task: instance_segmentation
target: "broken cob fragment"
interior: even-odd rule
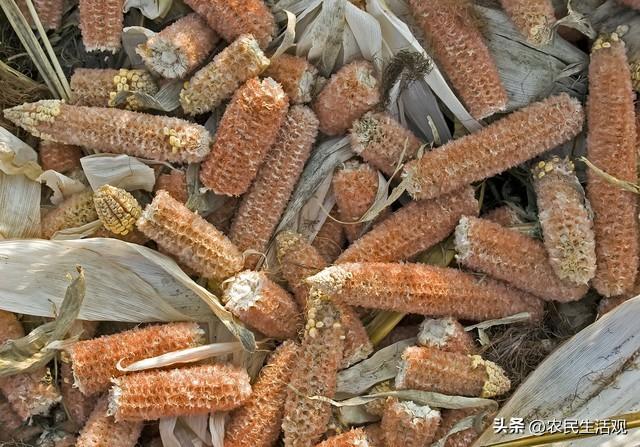
[[[104,227],[115,234],[125,235],[131,232],[135,229],[135,224],[143,211],[137,201],[131,194],[124,190],[110,185],[103,185],[95,191],[93,199],[96,212]]]
[[[239,196],[247,191],[267,153],[276,140],[278,131],[284,121],[288,108],[288,100],[278,83],[269,78],[261,80],[254,78],[249,80],[236,91],[222,118],[209,157],[201,164],[200,179],[205,186],[218,194],[233,196]]]
[[[583,123],[583,114],[582,107],[578,101],[563,93],[524,107],[493,123],[475,133],[455,140],[428,152],[419,160],[415,160],[406,164],[402,175],[411,177],[407,190],[414,199],[433,198],[504,171],[557,146],[574,137],[581,131]]]
[[[362,428],[355,428],[341,434],[335,435],[316,445],[316,447],[368,447],[369,445],[367,436]]]
[[[68,145],[44,140],[39,143],[39,149],[40,163],[44,171],[49,170],[54,170],[60,173],[68,173],[81,167],[80,163],[80,159],[83,155],[80,149],[76,146]]]
[[[179,162],[195,162],[203,160],[209,152],[210,137],[208,131],[202,126],[177,118],[147,114],[118,109],[69,105],[59,100],[43,100],[33,103],[27,103],[4,110],[4,117],[39,138],[116,153],[122,153],[160,161]]]
[[[108,397],[105,395],[99,399],[87,422],[81,431],[76,444],[77,447],[99,447],[103,446],[118,447],[134,447],[137,443],[143,428],[143,422],[128,422],[126,421],[116,422],[112,416],[108,414]]]
[[[111,377],[117,377],[124,374],[115,367],[119,363],[124,367],[136,361],[160,355],[172,351],[194,347],[201,343],[203,332],[196,323],[169,323],[171,324],[156,325],[133,329],[115,334],[75,343],[68,350],[72,365],[76,385],[82,393],[88,396],[108,389]]]
[[[440,412],[432,409],[428,406],[424,406],[418,405],[411,401],[406,401],[400,402],[396,399],[391,398],[387,401],[381,422],[381,426],[384,436],[385,442],[387,446],[422,447],[430,445],[434,439],[440,422]]]
[[[483,410],[475,408],[464,408],[462,409],[442,410],[442,417],[440,426],[436,435],[436,439],[443,439],[455,425],[463,419],[467,417],[473,416]],[[476,439],[480,436],[481,432],[479,432],[473,427],[451,434],[442,447],[470,447]]]
[[[145,209],[137,223],[137,228],[143,233],[155,241],[176,257],[181,262],[204,277],[222,281],[242,270],[244,261],[241,253],[227,237],[201,217],[191,211],[164,191],[158,191],[153,200]]]
[[[343,133],[350,128],[353,122],[379,103],[380,99],[379,84],[374,72],[374,67],[370,62],[363,60],[357,60],[346,65],[339,69],[337,73],[333,74],[315,100],[313,106],[320,122],[320,130],[327,135],[337,135]]]
[[[87,190],[75,194],[65,200],[52,210],[47,213],[41,220],[41,229],[43,238],[49,239],[58,231],[65,229],[78,227],[97,220],[98,216],[93,201],[93,191]]]
[[[481,217],[486,220],[497,223],[505,227],[510,227],[524,224],[524,220],[519,216],[517,212],[507,205],[503,205],[493,209],[490,212],[484,213]]]
[[[172,169],[170,173],[158,175],[154,187],[154,191],[164,190],[176,200],[181,203],[186,203],[188,199],[188,195],[186,179],[186,175],[184,171]]]
[[[122,91],[138,92],[153,95],[158,92],[158,86],[151,76],[146,70],[138,69],[94,69],[76,68],[70,82],[71,92],[70,104],[81,106],[100,107],[116,107],[116,95]],[[125,107],[132,110],[137,110],[143,107],[133,95],[126,98]]]
[[[267,363],[262,369],[253,387],[251,397],[243,406],[233,411],[229,421],[225,428],[225,436],[224,443],[225,447],[270,447],[274,445],[280,434],[288,383],[300,352],[300,347],[294,341],[286,341],[274,351]]]
[[[518,30],[529,42],[535,45],[546,45],[551,42],[553,34],[553,26],[556,20],[554,7],[551,0],[500,0],[503,8]]]
[[[251,393],[250,379],[245,369],[225,364],[213,364],[211,365],[201,365],[165,370],[150,370],[127,375],[113,379],[113,386],[109,395],[109,413],[113,415],[116,421],[134,421],[153,420],[158,418],[204,414],[211,412],[232,410],[239,407],[247,401]]]
[[[396,389],[413,389],[436,392],[451,395],[456,395],[489,398],[501,395],[508,391],[510,387],[510,381],[499,366],[476,355],[468,355],[460,353],[442,351],[431,347],[407,347],[403,353],[395,383]]]
[[[265,253],[269,242],[278,224],[311,151],[318,129],[318,121],[313,112],[306,106],[296,105],[291,108],[278,132],[275,143],[268,153],[248,193],[244,195],[230,229],[229,237],[241,251],[251,250],[261,253]],[[248,256],[245,262],[245,268],[254,268],[259,260],[259,256]]]
[[[242,35],[219,53],[214,58],[209,64],[197,71],[194,75],[184,86],[180,94],[180,102],[185,113],[193,115],[204,113],[213,109],[232,96],[235,91],[245,82],[263,72],[269,65],[269,60],[263,53],[254,37],[250,35]]]
[[[115,53],[121,48],[121,36],[123,29],[123,25],[124,17],[123,12],[124,0],[79,0],[79,26],[81,31],[83,44],[87,51],[107,51]]]
[[[587,156],[594,165],[620,180],[638,183],[637,161],[636,120],[634,108],[634,98],[624,45],[614,32],[609,40],[599,39],[594,43],[589,66],[589,75]],[[637,195],[611,184],[589,168],[587,172],[587,195],[594,213],[594,228],[596,244],[596,258],[597,266],[593,284],[598,293],[606,297],[624,294],[633,287],[638,269],[639,260]]]
[[[312,242],[312,244],[319,252],[328,263],[333,263],[342,251],[346,240],[344,228],[339,219],[337,211],[337,207],[334,206],[319,230]]]
[[[429,43],[435,59],[450,81],[454,90],[458,93],[474,118],[481,119],[505,109],[508,99],[507,94],[502,83],[495,63],[486,45],[482,34],[474,17],[473,2],[469,0],[432,0],[427,2],[419,0],[409,0],[408,2],[413,16]]]
[[[437,319],[427,318],[421,323],[419,332],[417,338],[417,342],[420,346],[443,350],[444,351],[457,352],[467,354],[471,354],[476,351],[476,347],[472,337],[457,320],[449,317]]]
[[[293,104],[311,102],[318,77],[318,70],[304,58],[295,56],[288,54],[283,54],[272,60],[265,72],[263,76],[270,77],[281,84],[285,92]]]

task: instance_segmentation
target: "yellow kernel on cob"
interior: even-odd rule
[[[471,183],[495,175],[553,148],[574,137],[581,131],[583,123],[583,114],[582,107],[578,101],[563,93],[524,107],[489,125],[476,133],[457,139],[426,153],[420,160],[415,160],[406,164],[403,171],[404,176],[410,176],[408,191],[414,199],[432,198],[460,188]]]
[[[539,218],[550,263],[556,275],[562,280],[577,284],[586,284],[593,278],[596,268],[595,239],[592,219],[585,203],[584,191],[575,174],[573,163],[567,159],[554,157],[546,161],[540,161],[533,170],[533,183],[536,194]]]
[[[509,390],[510,382],[501,368],[494,363],[483,359],[479,356],[445,351],[424,347],[407,347],[403,353],[395,383],[396,389],[413,389],[436,392],[446,394],[489,398],[503,394]]]
[[[150,370],[119,377],[113,380],[113,386],[109,395],[109,412],[114,415],[115,421],[138,421],[185,415],[195,415],[218,411],[228,411],[239,407],[247,401],[252,391],[249,377],[245,369],[225,364],[213,364],[186,367],[167,370]]]
[[[407,260],[419,253],[433,246],[444,239],[454,230],[459,219],[464,215],[477,215],[479,207],[472,187],[465,187],[458,191],[430,200],[414,201],[403,207],[378,224],[366,234],[358,239],[339,256],[335,263],[362,262],[387,262]]]
[[[313,106],[320,122],[320,130],[327,135],[337,135],[343,133],[350,128],[353,122],[379,103],[380,99],[379,84],[374,72],[374,67],[370,62],[363,60],[357,60],[346,65],[339,69],[337,73],[333,74],[314,101]]]
[[[184,171],[176,170],[171,170],[171,172],[167,174],[160,174],[157,178],[154,187],[154,191],[164,190],[176,200],[181,203],[186,203],[188,199],[188,195],[186,179],[186,175]]]
[[[42,140],[39,145],[39,149],[40,163],[44,171],[49,170],[54,170],[60,173],[68,173],[81,167],[80,163],[80,159],[83,155],[79,147],[57,143],[50,141]]]
[[[553,35],[553,26],[556,21],[554,6],[550,0],[500,0],[505,11],[513,22],[520,33],[526,38],[528,42],[537,45],[546,45],[551,42]]]
[[[139,328],[76,343],[67,350],[72,363],[75,384],[83,394],[89,396],[109,388],[111,378],[124,374],[115,367],[120,362],[123,367],[136,361],[160,355],[169,352],[196,346],[201,343],[203,332],[196,323],[170,323],[172,324],[155,325]]]
[[[233,411],[229,421],[225,428],[225,436],[224,443],[225,447],[270,447],[274,445],[280,434],[288,383],[300,352],[300,347],[294,341],[286,341],[274,351],[267,363],[262,369],[253,387],[251,397],[243,406]]]
[[[209,152],[210,137],[208,131],[202,126],[177,118],[135,112],[120,109],[69,105],[60,100],[43,100],[33,103],[28,103],[4,110],[5,118],[36,136],[61,143],[81,146],[114,153],[122,153],[160,161],[179,162],[195,162],[203,160]]]
[[[248,193],[244,195],[230,229],[229,237],[241,251],[252,250],[261,253],[265,253],[269,242],[289,201],[290,197],[307,160],[316,137],[318,128],[318,121],[313,112],[308,107],[297,105],[290,109],[277,135],[276,141],[268,153]],[[255,268],[259,256],[248,256],[245,264],[245,268]]]
[[[443,350],[444,351],[457,352],[467,354],[472,354],[477,350],[474,342],[471,336],[458,321],[450,317],[437,319],[427,318],[421,323],[419,332],[417,338],[417,342],[420,346]]]
[[[495,223],[478,218],[465,216],[461,218],[455,232],[456,259],[465,266],[509,283],[518,288],[546,300],[569,301],[578,300],[586,294],[588,286],[575,284],[560,280],[555,274],[544,245],[540,242],[528,236]]]
[[[143,429],[143,422],[116,422],[112,416],[108,414],[108,397],[104,396],[99,399],[88,420],[77,439],[76,447],[134,447]]]
[[[158,86],[151,76],[146,70],[138,69],[93,69],[77,68],[72,76],[70,81],[71,93],[70,103],[74,105],[96,107],[112,107],[116,105],[115,100],[117,94],[121,91],[139,92],[154,95],[158,90]],[[127,97],[125,104],[126,109],[137,110],[143,107],[135,97]]]
[[[95,207],[98,217],[101,221],[106,229],[116,234],[125,235],[131,232],[135,229],[135,223],[142,213],[142,209],[137,201],[131,194],[124,190],[110,185],[103,185],[95,191],[93,199]]]
[[[345,231],[343,226],[339,221],[337,207],[333,207],[326,219],[313,240],[312,244],[328,263],[333,263],[342,251],[346,241]]]
[[[79,24],[82,36],[83,45],[87,51],[109,51],[115,54],[121,47],[121,36],[123,29],[124,16],[123,11],[124,0],[79,0]]]
[[[329,267],[317,274],[306,279],[307,283],[330,296],[348,305],[433,316],[450,316],[461,319],[477,321],[500,318],[522,312],[529,312],[533,321],[540,320],[543,312],[543,302],[537,298],[489,278],[480,279],[456,269],[409,263],[405,264],[371,262],[373,263],[349,263]]]
[[[434,439],[440,422],[440,412],[432,409],[428,406],[424,406],[418,405],[411,401],[400,402],[395,399],[389,399],[385,407],[380,426],[387,446],[410,447],[422,447],[430,445]]]
[[[364,116],[353,122],[350,132],[351,147],[357,154],[370,164],[389,176],[393,175],[402,158],[402,163],[415,158],[422,143],[410,130],[404,127],[386,112],[367,112]]]
[[[516,226],[524,224],[524,222],[518,214],[512,208],[507,205],[503,205],[493,209],[486,213],[481,216],[484,219],[496,223],[505,227],[509,227]]]
[[[94,206],[93,197],[93,191],[87,190],[73,195],[62,202],[57,207],[50,211],[42,218],[41,223],[42,237],[49,240],[56,232],[68,228],[72,228],[81,226],[98,219],[98,215]]]
[[[624,43],[613,34],[610,42],[599,39],[594,43],[589,68],[589,92],[587,104],[588,115],[587,156],[594,165],[620,180],[636,183],[638,178],[637,163],[636,121],[633,95]],[[631,290],[635,282],[639,261],[637,196],[610,183],[589,169],[587,175],[587,195],[593,211],[597,266],[593,286],[603,296],[621,295]]]
[[[182,204],[169,195],[166,191],[158,191],[153,200],[145,209],[137,224],[137,228],[143,233],[158,243],[181,262],[201,275],[207,278],[219,280],[224,280],[242,270],[243,264],[242,254],[228,238],[200,216],[192,212]]]
[[[204,113],[213,109],[232,96],[235,91],[246,81],[259,75],[269,66],[269,61],[260,48],[255,38],[251,35],[241,35],[237,39],[215,56],[211,62],[196,72],[192,78],[186,83],[180,93],[180,102],[185,113],[193,115]]]
[[[310,102],[318,79],[318,70],[304,58],[295,56],[288,54],[283,54],[272,60],[264,75],[273,79],[281,84],[285,92],[293,104]]]
[[[242,34],[252,34],[258,41],[263,49],[270,43],[276,31],[275,20],[271,12],[263,0],[185,0],[186,4],[205,19],[211,28],[221,35],[225,40],[231,42]]]
[[[467,417],[477,414],[480,410],[473,408],[464,408],[462,409],[442,410],[442,417],[440,426],[436,435],[436,439],[442,439],[458,422]],[[470,447],[476,439],[480,436],[481,432],[476,431],[474,427],[457,432],[449,436],[443,446],[444,447]]]
[[[136,52],[142,59],[148,69],[168,79],[183,78],[197,68],[213,50],[219,38],[216,34],[199,15],[192,13],[181,18],[151,37],[136,48]]]
[[[366,434],[362,428],[355,428],[341,434],[335,435],[316,445],[316,447],[369,447],[368,439]]]
[[[209,156],[201,165],[200,178],[204,186],[219,194],[233,196],[238,196],[246,192],[256,175],[270,148],[276,140],[278,131],[284,121],[288,108],[288,100],[279,84],[269,78],[262,80],[253,77],[236,91],[222,118]]]

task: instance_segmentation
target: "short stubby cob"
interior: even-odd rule
[[[340,223],[337,211],[337,207],[333,207],[332,209],[313,240],[312,244],[320,253],[328,263],[332,263],[341,253],[346,241],[344,226]]]
[[[545,45],[551,42],[553,35],[553,26],[556,20],[554,7],[551,0],[500,0],[505,11],[522,35],[526,38],[528,42],[537,45]]]
[[[380,99],[379,83],[375,75],[374,68],[370,62],[363,60],[357,60],[344,66],[333,75],[316,98],[313,105],[314,110],[318,116],[320,123],[320,130],[327,135],[337,135],[343,133],[350,128],[353,122],[379,103]]]
[[[308,103],[313,99],[313,95],[318,79],[318,72],[316,68],[304,58],[299,57],[288,54],[283,54],[272,60],[264,75],[273,79],[281,84],[285,92],[293,104],[300,103]]]
[[[235,91],[246,81],[262,73],[269,65],[269,60],[263,53],[254,37],[250,35],[242,35],[219,53],[214,58],[211,62],[196,72],[192,78],[185,84],[180,94],[180,102],[185,113],[193,115],[204,113],[213,109],[232,96]]]
[[[188,194],[185,171],[179,170],[171,170],[171,173],[161,174],[157,176],[154,188],[155,191],[164,190],[176,200],[181,203],[186,203],[188,199]]]
[[[93,199],[96,212],[104,227],[115,234],[125,235],[131,232],[135,229],[135,224],[142,212],[140,205],[134,197],[128,192],[120,188],[114,187],[110,185],[103,185],[95,191]]]
[[[82,35],[82,39],[84,46],[87,51],[108,51],[114,53],[118,51],[121,47],[121,36],[123,29],[124,16],[123,11],[124,0],[79,0],[80,28]]]
[[[134,447],[137,443],[143,428],[143,422],[125,422],[127,421],[116,422],[112,416],[108,414],[108,398],[105,394],[98,402],[92,412],[87,422],[81,431],[76,443],[76,447],[98,447],[102,446],[119,447]]]
[[[147,71],[142,69],[96,69],[76,68],[70,82],[71,92],[70,103],[74,105],[96,107],[116,107],[116,97],[119,92],[123,91],[138,92],[153,95],[159,90],[155,81]],[[126,109],[137,110],[143,108],[135,96],[128,96],[124,104]]]
[[[502,83],[495,63],[486,45],[473,13],[473,2],[469,0],[432,0],[427,2],[419,0],[409,0],[409,5],[413,16],[429,43],[436,61],[448,77],[454,89],[459,95],[473,117],[482,119],[504,109],[509,99]]]
[[[143,233],[161,245],[181,262],[201,275],[211,279],[223,280],[242,270],[244,261],[241,253],[227,237],[204,219],[191,211],[164,191],[158,191],[151,204],[146,207],[137,223],[137,228]]]
[[[203,336],[203,332],[196,323],[173,323],[169,324],[148,326],[75,343],[68,350],[72,365],[75,383],[83,394],[90,395],[107,390],[110,384],[110,378],[122,375],[116,366],[120,361],[121,366],[126,366],[136,361],[173,351],[198,346]]]
[[[62,173],[69,173],[81,167],[80,159],[83,155],[81,149],[76,146],[62,144],[44,140],[39,143],[39,157],[41,166],[44,171],[49,170],[53,170]]]
[[[624,44],[613,34],[610,41],[596,40],[592,51],[589,69],[589,78],[587,156],[594,165],[616,178],[636,184],[638,180],[637,161],[636,120],[634,108],[634,98]],[[587,196],[594,213],[594,230],[596,238],[596,253],[597,265],[593,286],[603,296],[621,295],[633,288],[638,268],[639,260],[637,196],[610,183],[591,170],[587,170]]]
[[[208,131],[202,126],[177,118],[147,114],[118,109],[69,105],[60,100],[43,100],[33,103],[28,103],[4,110],[5,118],[28,131],[39,138],[116,153],[123,153],[144,158],[180,163],[202,161],[209,152],[210,137]]]
[[[550,263],[546,249],[542,243],[524,234],[483,219],[465,216],[460,221],[455,233],[456,259],[463,265],[509,283],[518,288],[546,300],[575,301],[584,296],[588,289],[588,285],[578,285],[560,280],[556,275]]]
[[[411,401],[400,402],[392,398],[387,401],[382,417],[381,426],[384,436],[386,446],[422,447],[430,445],[434,439],[440,422],[440,412],[432,409],[428,406],[418,405]]]
[[[417,339],[418,345],[446,351],[468,354],[474,353],[477,349],[471,336],[458,321],[450,317],[437,319],[427,318],[421,323]]]
[[[249,80],[236,91],[222,118],[209,157],[201,164],[200,179],[204,186],[221,195],[238,196],[246,192],[256,175],[270,148],[276,140],[278,131],[284,121],[288,108],[288,100],[280,85],[268,77],[262,81],[255,78]]]
[[[43,238],[49,239],[57,232],[64,229],[78,227],[97,220],[98,216],[93,201],[93,191],[87,190],[73,195],[65,200],[52,210],[47,213],[41,220],[41,229]]]
[[[368,437],[362,428],[355,428],[353,429],[341,434],[335,435],[316,445],[316,447],[369,447]]]
[[[542,153],[549,150],[574,137],[581,131],[584,119],[582,107],[578,101],[563,93],[532,104],[512,113],[477,132],[450,142],[425,154],[420,160],[411,161],[405,165],[403,176],[410,176],[408,191],[414,199],[432,198],[502,172]]]

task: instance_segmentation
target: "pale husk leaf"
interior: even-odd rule
[[[129,11],[129,9],[134,8],[139,9],[142,14],[149,19],[153,20],[166,15],[170,10],[174,0],[125,0],[123,6],[123,10],[125,13]]]
[[[41,233],[40,224],[40,211],[41,187],[40,183],[33,181],[22,175],[10,175],[0,172],[0,239],[23,239],[39,237]]]
[[[68,198],[77,193],[84,191],[86,187],[83,183],[78,180],[69,177],[54,170],[46,170],[35,180],[43,184],[53,191],[53,195],[51,196],[50,200],[53,205],[58,205]]]
[[[8,175],[24,175],[32,180],[36,180],[42,172],[41,166],[37,163],[37,152],[27,144],[2,127],[0,127],[0,171]]]
[[[93,190],[97,190],[100,187],[106,184],[124,189],[130,191],[142,189],[148,191],[152,191],[155,183],[155,174],[153,169],[134,157],[122,154],[117,155],[113,154],[96,154],[83,157],[80,161],[86,177]]]
[[[121,38],[123,48],[127,55],[134,69],[135,68],[144,67],[144,63],[140,55],[135,51],[138,46],[145,43],[150,38],[156,34],[155,32],[144,27],[140,26],[133,26],[129,27],[124,27]]]
[[[78,227],[65,228],[57,231],[52,235],[51,240],[66,240],[81,239],[90,236],[103,227],[103,223],[98,219]]]
[[[136,91],[121,91],[117,93],[114,99],[115,105],[120,105],[125,103],[129,97],[133,96],[142,109],[158,110],[164,112],[170,112],[176,110],[180,105],[180,92],[183,87],[183,82],[179,80],[175,80],[165,84],[153,95],[144,92]]]
[[[285,52],[295,44],[296,28],[296,24],[297,20],[295,14],[289,11],[285,10],[283,11],[287,18],[287,24],[284,30],[281,34],[276,40],[277,41],[281,40],[274,52],[269,58],[274,59],[285,53]]]

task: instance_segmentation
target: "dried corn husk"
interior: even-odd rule
[[[58,205],[71,196],[84,190],[86,187],[83,183],[78,180],[72,178],[53,170],[46,170],[36,180],[50,188],[54,192],[50,200],[53,205]]]
[[[141,189],[148,191],[152,191],[155,183],[155,175],[154,170],[136,158],[122,154],[118,155],[110,154],[97,154],[88,156],[81,158],[81,164],[88,181],[92,188],[96,190],[101,186],[107,184],[130,191]]]
[[[0,126],[0,171],[8,175],[15,175],[22,174],[32,180],[36,180],[43,171],[37,161],[37,154],[35,150],[5,129]]]
[[[139,9],[142,14],[147,18],[152,20],[166,16],[171,8],[174,0],[125,0],[123,6],[123,10],[125,13],[129,11],[129,9],[134,8]]]

